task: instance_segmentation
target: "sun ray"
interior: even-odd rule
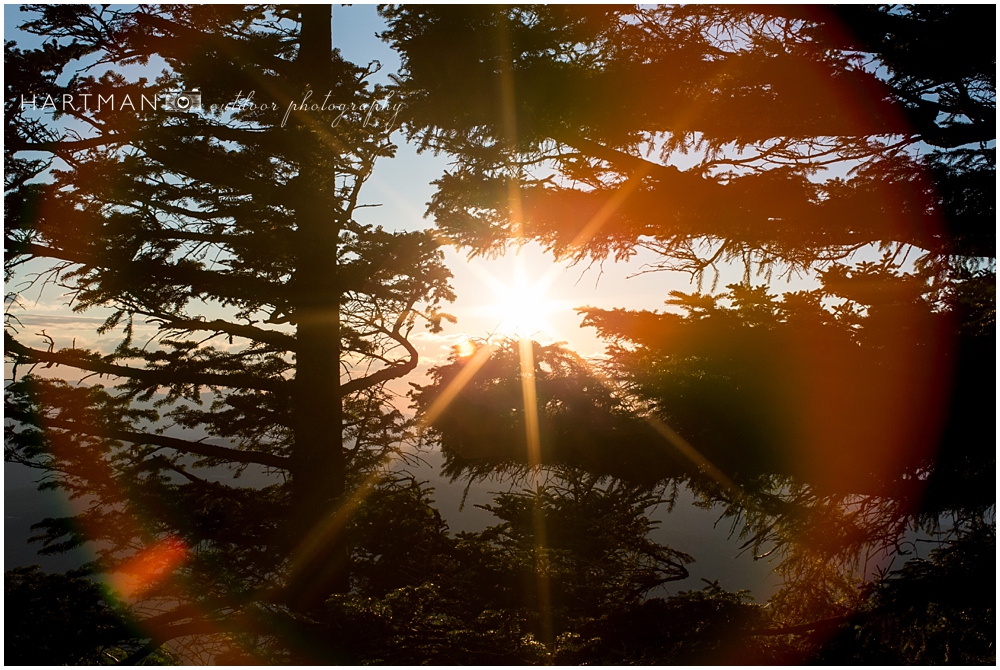
[[[315,576],[304,574],[307,567],[313,565],[320,554],[333,544],[342,533],[353,514],[374,489],[380,476],[380,471],[371,475],[320,522],[316,524],[295,550],[290,561],[289,577],[288,582],[292,584]],[[420,426],[425,427],[431,424],[448,406],[492,354],[492,346],[485,342],[476,352],[423,416]],[[382,462],[383,468],[390,466],[398,456],[387,455]]]
[[[536,386],[534,372],[534,366],[533,343],[527,338],[520,338],[519,343],[520,365],[520,372],[524,411],[527,446],[528,463],[531,468],[536,469],[541,465],[541,449]]]
[[[348,497],[314,526],[291,554],[287,583],[284,588],[288,592],[294,592],[303,580],[323,581],[321,577],[309,572],[310,566],[316,565],[316,559],[331,547],[344,530],[354,513],[372,491],[382,473],[376,472],[367,477]],[[388,457],[384,464],[388,464],[392,461]],[[336,568],[331,564],[330,569]]]
[[[524,307],[527,299],[537,300],[549,285],[542,286],[542,293],[520,290],[516,283],[525,282],[526,272],[522,258],[519,254],[514,257],[515,285],[513,289],[513,302],[508,298],[508,306],[513,308],[508,316],[515,316],[516,324],[508,324],[509,335],[518,337],[520,350],[520,366],[529,462],[536,482],[536,496],[539,492],[537,478],[540,473],[541,458],[537,398],[534,374],[533,346],[530,340],[532,324],[524,323],[529,319]],[[542,641],[547,645],[553,644],[554,636],[547,565],[545,561],[547,554],[547,542],[543,512],[540,499],[536,497],[534,508],[535,542],[537,593]],[[499,10],[499,46],[501,50],[501,100],[506,141],[509,148],[517,145],[517,125],[511,44],[504,10]],[[508,176],[508,202],[513,235],[519,247],[524,245],[525,235],[519,178],[513,168]]]
[[[657,417],[647,416],[643,419],[679,452],[709,477],[727,491],[736,500],[745,500],[742,489],[671,427]]]
[[[640,417],[668,442],[673,448],[724,489],[736,500],[743,501],[747,499],[741,487],[710,461],[689,442],[662,420],[653,416],[646,415]],[[620,393],[621,389],[599,369],[581,357],[577,356],[578,360],[584,364],[594,377],[598,381],[610,391],[616,394]]]
[[[420,421],[421,430],[433,423],[445,410],[492,354],[493,346],[487,342],[480,346],[455,377],[445,388],[424,414]]]
[[[624,184],[618,188],[608,201],[593,216],[568,245],[568,249],[578,251],[592,239],[600,229],[642,182],[643,178],[650,172],[653,166],[642,166],[630,175]]]
[[[524,412],[528,462],[531,472],[531,481],[535,496],[533,508],[533,528],[535,541],[536,577],[536,586],[540,619],[542,627],[541,636],[546,643],[550,643],[554,638],[551,608],[551,596],[548,570],[547,533],[541,497],[541,466],[542,462],[536,381],[534,371],[534,343],[523,336],[519,341],[520,372]]]

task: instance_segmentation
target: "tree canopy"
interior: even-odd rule
[[[458,166],[442,178],[429,210],[439,226],[461,244],[489,251],[520,235],[539,239],[563,256],[626,256],[640,244],[661,252],[668,266],[698,271],[723,258],[800,267],[843,257],[868,245],[907,244],[941,255],[993,257],[992,206],[995,72],[990,7],[885,7],[815,8],[674,6],[562,7],[527,6],[480,8],[399,7],[385,10],[391,28],[383,36],[401,52],[410,132],[426,147],[456,155]],[[463,41],[452,51],[438,48],[447,35]],[[814,175],[844,165],[823,181]]]

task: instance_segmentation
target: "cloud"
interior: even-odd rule
[[[77,326],[84,327],[95,327],[99,326],[105,322],[105,318],[93,317],[26,314],[21,315],[12,314],[16,321],[26,326],[57,327]]]

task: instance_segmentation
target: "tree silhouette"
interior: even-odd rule
[[[609,476],[631,484],[650,486],[667,477],[678,477],[690,471],[690,463],[668,451],[650,451],[649,444],[657,439],[655,430],[640,419],[630,405],[601,379],[585,361],[560,345],[541,346],[535,342],[533,356],[541,452],[539,461],[545,465],[581,468],[593,474]],[[530,466],[519,351],[515,341],[492,345],[489,358],[466,382],[460,394],[430,422],[424,436],[440,443],[445,459],[443,473],[454,478],[467,474],[483,480],[501,468],[516,476]],[[430,369],[430,385],[414,384],[413,398],[419,414],[426,415],[472,359],[454,354],[450,364]]]
[[[18,615],[5,624],[5,657],[9,663],[21,665],[92,664],[124,660],[126,653],[113,654],[110,650],[131,641],[133,637],[122,619],[105,602],[98,586],[87,579],[63,575],[46,575],[33,568],[15,568],[5,574],[5,601]]]
[[[699,283],[697,293],[670,295],[667,312],[583,309],[584,321],[608,341],[610,392],[578,392],[575,403],[559,401],[559,384],[585,390],[588,373],[566,368],[534,373],[539,385],[539,424],[579,426],[588,439],[575,440],[553,428],[541,453],[603,472],[600,457],[573,455],[571,444],[597,455],[624,454],[620,468],[651,479],[682,480],[741,524],[745,549],[767,556],[780,549],[787,587],[774,601],[779,628],[822,642],[818,629],[846,625],[845,610],[864,609],[872,559],[896,554],[909,531],[951,541],[993,522],[995,459],[991,442],[995,394],[976,372],[995,360],[995,55],[991,50],[993,10],[968,7],[516,7],[391,7],[383,11],[391,26],[383,36],[402,54],[407,131],[424,148],[453,155],[455,168],[442,176],[428,210],[444,234],[473,253],[493,253],[535,239],[561,258],[592,262],[633,257],[641,248],[659,255],[647,270],[683,270]],[[464,411],[434,415],[434,426],[453,468],[478,474],[512,459],[509,419],[512,393],[487,363],[457,398]],[[810,275],[821,288],[775,296],[753,283],[754,274],[766,280]],[[718,294],[715,285],[726,263],[742,265],[745,280]],[[656,454],[673,445],[675,456],[651,467],[633,453]],[[462,377],[466,360],[437,371],[438,382]],[[628,411],[646,419],[659,435],[622,416]],[[439,389],[421,388],[415,398],[433,398]]]
[[[348,543],[335,513],[396,446],[408,428],[384,384],[415,369],[418,353],[407,337],[421,321],[438,328],[438,304],[453,298],[437,244],[423,233],[393,233],[355,221],[361,188],[377,160],[393,157],[392,124],[381,89],[367,82],[373,70],[347,62],[331,47],[330,8],[144,7],[136,9],[36,6],[23,29],[46,40],[38,49],[5,44],[7,82],[5,105],[5,265],[8,279],[30,277],[66,290],[74,310],[105,309],[101,333],[122,333],[113,351],[82,350],[46,335],[42,342],[18,325],[19,295],[9,294],[4,348],[15,373],[5,395],[7,458],[45,472],[46,482],[83,500],[83,511],[74,518],[49,519],[40,524],[46,552],[94,542],[100,557],[91,569],[120,575],[126,592],[164,611],[146,619],[147,653],[170,637],[223,630],[253,609],[308,611],[348,585]],[[184,111],[161,96],[179,88],[201,95],[202,112]],[[295,109],[310,91],[329,110]],[[242,488],[234,478],[248,471],[253,481]],[[44,109],[45,99],[76,104]],[[85,384],[59,379],[65,370]],[[97,107],[98,95],[117,100]]]

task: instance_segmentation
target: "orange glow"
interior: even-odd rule
[[[127,599],[140,594],[170,577],[173,571],[187,559],[188,549],[185,543],[179,538],[172,536],[164,539],[143,550],[119,567],[111,576],[110,585],[120,597]]]

